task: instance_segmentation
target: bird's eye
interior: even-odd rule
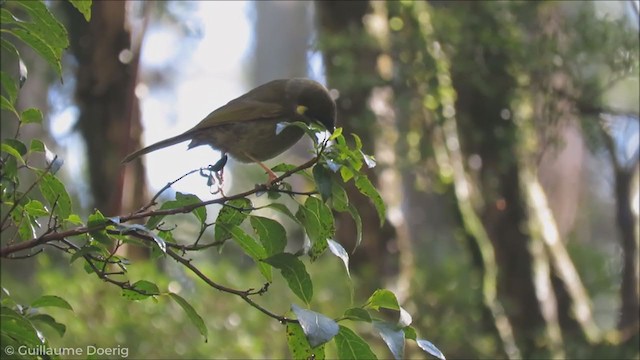
[[[303,117],[308,110],[308,108],[306,106],[302,105],[298,105],[296,108],[296,111],[299,115],[303,115]]]

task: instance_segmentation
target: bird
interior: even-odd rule
[[[291,147],[304,135],[304,130],[296,126],[288,126],[280,131],[276,130],[277,124],[287,122],[319,123],[330,132],[334,132],[336,121],[336,104],[326,87],[316,81],[306,78],[276,79],[257,87],[213,111],[191,129],[128,154],[122,161],[123,165],[145,154],[189,140],[188,149],[207,144],[214,149],[221,151],[226,161],[226,154],[239,161],[246,163],[257,163],[265,169],[269,175],[270,183],[276,177],[262,162],[277,156]]]

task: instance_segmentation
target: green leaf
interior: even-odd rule
[[[69,0],[69,1],[84,17],[87,22],[89,22],[91,18],[91,9],[92,1],[90,0]]]
[[[241,211],[243,210],[252,208],[252,204],[250,200],[245,198],[239,199],[229,201],[224,205],[220,211],[216,220],[214,237],[215,241],[224,241],[232,237],[227,228],[234,226],[238,226],[242,224],[246,218],[250,210]]]
[[[0,150],[12,156],[18,160],[21,164],[24,164],[25,162],[20,153],[17,149],[10,145],[4,142],[0,145]]]
[[[75,262],[78,258],[82,257],[89,254],[94,254],[99,255],[97,254],[107,255],[104,248],[96,245],[85,245],[75,252],[71,257],[69,261],[71,263]]]
[[[306,303],[309,304],[313,295],[313,287],[311,279],[303,263],[294,255],[287,253],[280,253],[263,260],[267,263],[280,270],[283,277],[284,277],[293,293]]]
[[[345,183],[354,178],[356,173],[353,170],[346,166],[341,166],[340,169],[340,174],[342,178]]]
[[[89,235],[98,242],[106,246],[111,246],[112,241],[111,239],[105,230],[106,224],[111,221],[105,218],[102,213],[97,209],[93,214],[89,215],[87,223],[87,227],[92,228],[97,227],[96,230],[89,231]]]
[[[9,157],[4,159],[5,161],[2,167],[3,176],[8,182],[1,184],[4,186],[8,186],[1,189],[5,196],[8,196],[8,191],[12,191],[20,185],[20,179],[17,175],[18,165],[17,161],[15,157]]]
[[[42,179],[39,184],[40,191],[53,210],[54,214],[58,215],[62,219],[68,218],[71,213],[71,200],[64,186],[54,175],[47,173],[42,176]]]
[[[335,337],[335,341],[337,348],[339,359],[377,359],[376,355],[372,351],[370,347],[365,340],[360,337],[347,327],[340,325],[338,334]]]
[[[335,232],[334,220],[333,215],[329,207],[316,197],[310,196],[306,200],[304,205],[299,206],[296,216],[300,221],[304,228],[311,242],[310,257],[312,261],[316,259],[325,251],[328,246],[327,240],[333,237]]]
[[[50,327],[57,332],[60,337],[64,336],[66,329],[65,325],[57,322],[54,318],[49,315],[45,314],[36,314],[29,317],[29,321],[48,325]]]
[[[48,9],[44,3],[40,1],[20,1],[13,3],[19,5],[29,14],[29,21],[19,21],[20,26],[38,36],[58,50],[60,54],[69,46],[69,42],[67,32],[64,27]]]
[[[42,152],[44,153],[46,148],[44,144],[41,140],[36,139],[32,139],[30,144],[29,151],[36,152]]]
[[[267,257],[264,247],[240,228],[237,226],[228,226],[230,227],[225,227],[228,232],[236,243],[256,262],[261,272],[270,283],[272,280],[272,274],[271,267],[260,261]]]
[[[404,328],[408,326],[412,323],[412,318],[410,314],[402,307],[400,307],[399,317],[397,322],[397,326],[401,328]]]
[[[36,123],[41,124],[43,119],[43,115],[41,111],[37,109],[33,108],[29,108],[21,113],[20,117],[20,121],[25,124],[34,123]]]
[[[313,168],[313,176],[319,192],[323,201],[328,201],[332,194],[332,179],[331,172],[327,169],[321,163],[317,163]]]
[[[284,163],[279,163],[271,168],[271,170],[275,173],[283,173],[285,172],[294,170],[297,166],[292,164]]]
[[[84,271],[88,274],[90,274],[94,273],[94,270],[89,261],[88,260],[84,262],[83,267]]]
[[[378,310],[380,308],[384,308],[394,310],[400,310],[400,306],[394,293],[389,290],[385,289],[378,289],[371,295],[363,307]]]
[[[349,204],[348,209],[348,211],[352,217],[356,226],[356,242],[352,252],[354,252],[361,243],[363,234],[362,221],[362,220],[359,213],[357,209],[353,204]]]
[[[11,112],[15,114],[17,114],[17,112],[12,102],[4,96],[0,96],[0,109],[6,110]]]
[[[29,320],[15,311],[5,306],[0,306],[0,335],[7,336],[15,340],[21,344],[33,347],[41,346],[43,342],[38,335],[37,331]]]
[[[300,224],[300,222],[287,206],[281,203],[271,203],[266,206],[277,211],[285,215],[297,223]]]
[[[195,195],[191,194],[184,194],[180,192],[177,192],[175,202],[178,207],[201,203],[203,201]],[[202,226],[206,223],[207,215],[206,207],[202,206],[194,209],[190,212],[196,217]]]
[[[386,322],[378,321],[374,321],[373,324],[376,329],[383,340],[384,341],[396,360],[403,358],[405,341],[404,334],[403,330],[394,325],[390,324]]]
[[[9,31],[32,47],[37,52],[48,62],[55,68],[59,76],[61,76],[61,66],[60,61],[63,50],[67,48],[69,44],[67,32],[63,25],[53,16],[42,1],[17,1],[13,3],[21,7],[28,15],[27,21],[17,20],[11,21],[14,26]]]
[[[330,141],[335,139],[342,135],[343,131],[343,128],[341,127],[337,127],[329,138]]]
[[[362,175],[357,177],[355,181],[355,185],[361,193],[371,199],[375,207],[378,214],[380,221],[380,226],[384,225],[385,218],[386,208],[383,200],[378,192],[370,181],[366,176]]]
[[[300,121],[296,121],[294,122],[281,122],[276,125],[275,133],[279,134],[287,128],[291,126],[300,128],[310,137],[313,142],[317,145],[317,137],[314,135],[319,132],[323,132],[325,129],[318,123],[307,123]]]
[[[110,220],[117,223],[116,229],[122,233],[130,231],[137,232],[148,236],[152,238],[157,246],[161,253],[166,253],[166,245],[165,240],[147,228],[143,225],[139,224],[123,224],[119,223],[119,219],[111,218]]]
[[[75,214],[70,214],[68,218],[63,221],[67,222],[77,225],[82,225],[83,223],[83,222],[79,215]]]
[[[166,210],[179,208],[195,204],[201,203],[203,201],[195,195],[191,194],[184,194],[177,191],[175,200],[167,201],[161,205],[160,210]],[[191,212],[198,220],[203,227],[205,223],[207,216],[206,208],[202,206],[192,210]],[[150,217],[146,224],[147,229],[155,229],[165,216],[166,215],[158,215]]]
[[[294,304],[292,304],[292,311],[295,313],[298,320],[310,345],[314,348],[331,340],[339,331],[339,326],[334,320],[322,314],[301,308]]]
[[[176,192],[176,198],[175,202],[177,203],[178,207],[200,203],[203,201],[195,195],[191,194],[184,194],[180,192]],[[206,207],[202,206],[194,209],[191,212],[198,220],[202,225],[206,223],[207,215]]]
[[[313,348],[310,345],[300,325],[296,323],[288,322],[286,328],[287,344],[293,356],[293,359],[309,359],[320,360],[325,359],[324,345]]]
[[[268,218],[257,216],[251,216],[250,221],[252,227],[258,236],[266,252],[266,256],[270,256],[279,253],[284,252],[287,242],[287,237],[285,228],[278,222]]]
[[[52,295],[44,295],[32,302],[30,306],[34,308],[47,307],[56,307],[65,309],[73,311],[73,309],[69,303],[61,297]]]
[[[18,151],[21,156],[23,156],[27,154],[27,148],[25,144],[20,141],[16,139],[4,139],[3,142],[10,145],[13,148]]]
[[[208,330],[203,319],[195,310],[185,299],[174,293],[167,294],[179,305],[181,306],[188,316],[191,321],[196,327],[204,338],[205,338],[205,342],[208,341]]]
[[[17,98],[18,91],[18,87],[16,83],[12,77],[4,71],[0,71],[0,82],[2,85],[2,87],[9,97],[7,101],[14,105]]]
[[[441,360],[446,360],[445,356],[443,354],[434,344],[427,340],[423,339],[418,339],[416,342],[421,349],[437,358]]]
[[[44,40],[30,32],[30,31],[19,28],[5,30],[23,41],[39,54],[47,62],[54,68],[59,77],[62,73],[62,69],[60,60],[60,56],[55,48],[51,46]]]
[[[22,88],[27,79],[28,75],[28,70],[23,61],[17,48],[11,43],[3,38],[0,38],[0,46],[5,50],[15,57],[15,62],[18,66],[18,70],[19,78],[17,82],[14,81],[14,84]],[[11,110],[14,114],[18,114],[13,107],[13,106],[17,97],[17,91],[11,100]],[[5,10],[3,7],[0,11],[3,15]],[[7,90],[10,95],[12,90]],[[6,23],[3,20],[2,23]],[[3,106],[4,109],[4,103]]]
[[[355,146],[356,150],[358,150],[362,149],[362,142],[360,138],[357,134],[353,133],[351,133],[352,137],[353,137],[355,142]]]
[[[331,206],[336,210],[342,212],[347,211],[349,205],[349,201],[347,193],[345,189],[339,184],[337,180],[333,179],[332,184]]]
[[[35,237],[35,230],[32,219],[28,213],[25,213],[23,206],[16,206],[11,212],[11,217],[14,223],[18,229],[18,232],[20,239],[25,240],[31,239]]]
[[[30,200],[26,205],[25,203],[24,209],[27,213],[33,217],[39,217],[48,216],[49,214],[48,210],[47,210],[41,202],[37,200]]]
[[[160,292],[156,284],[145,280],[140,280],[133,284],[131,289],[123,289],[122,296],[130,300],[143,300],[148,298],[152,296],[159,295]]]
[[[367,166],[369,169],[374,168],[377,164],[376,158],[372,156],[364,153],[365,152],[360,151],[360,153],[364,162]]]
[[[405,332],[405,337],[406,339],[410,339],[416,341],[417,339],[417,335],[416,331],[413,327],[409,326],[407,326],[403,328],[404,334]]]
[[[180,192],[176,192],[176,199],[164,202],[160,208],[160,210],[164,210],[175,209],[191,205],[203,202],[198,197],[192,194],[184,194]],[[207,219],[207,212],[206,207],[202,206],[191,210],[191,214],[199,220],[202,227]],[[150,218],[146,225],[147,229],[155,229],[166,215],[155,215]]]
[[[335,241],[329,238],[328,243],[329,249],[331,253],[332,253],[343,261],[348,276],[350,279],[349,262],[349,256],[348,254],[342,245]]]
[[[343,316],[346,319],[357,321],[371,322],[372,320],[370,314],[365,309],[359,308],[351,308],[346,310]]]

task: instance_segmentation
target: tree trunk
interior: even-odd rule
[[[621,307],[618,328],[623,334],[624,338],[626,334],[638,336],[639,330],[639,322],[638,315],[640,312],[639,297],[638,258],[638,234],[636,233],[637,225],[632,209],[632,181],[635,177],[637,170],[637,165],[631,169],[619,168],[615,171],[616,218],[619,230],[621,243],[623,252],[623,262],[621,292]]]
[[[93,198],[93,206],[106,215],[117,214],[123,210],[122,198],[126,198],[127,211],[141,205],[146,195],[146,189],[141,162],[137,162],[130,168],[134,173],[129,173],[135,185],[127,190],[127,194],[123,194],[123,176],[125,168],[120,164],[121,159],[132,149],[140,142],[140,113],[138,100],[134,93],[136,83],[139,54],[131,46],[131,35],[127,25],[126,10],[129,3],[122,1],[95,1],[92,7],[92,20],[87,24],[78,12],[72,9],[68,10],[71,44],[72,50],[78,62],[77,71],[76,100],[80,113],[77,127],[85,141],[89,181]]]

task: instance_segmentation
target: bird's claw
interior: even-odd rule
[[[211,194],[216,194],[220,193],[224,196],[223,190],[222,186],[224,181],[224,168],[229,157],[224,153],[220,160],[218,160],[215,164],[207,166],[207,169],[200,169],[200,175],[207,178],[207,185],[211,188],[216,187],[216,190],[210,190]]]

